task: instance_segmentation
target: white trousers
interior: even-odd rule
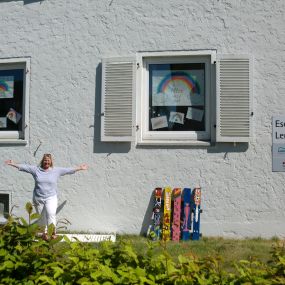
[[[39,225],[44,226],[44,230],[46,234],[49,225],[52,224],[56,227],[56,213],[58,201],[57,196],[53,196],[46,199],[42,199],[36,198],[34,197],[33,201],[35,206],[36,212],[41,215],[41,217],[38,221]]]

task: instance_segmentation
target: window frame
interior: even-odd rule
[[[202,145],[209,145],[211,138],[211,110],[214,108],[211,106],[212,82],[212,65],[216,59],[216,50],[197,50],[195,51],[184,51],[160,52],[138,53],[137,56],[137,109],[137,138],[136,140],[137,144],[172,145],[185,145],[189,144]],[[158,131],[160,132],[149,131],[149,73],[148,68],[149,64],[171,64],[174,63],[205,63],[205,112],[206,116],[205,121],[205,131]]]
[[[22,144],[26,145],[28,143],[29,131],[29,96],[30,74],[30,58],[28,57],[26,58],[0,58],[0,70],[23,69],[23,103],[22,101],[23,106],[22,123],[20,131],[0,131],[0,144]]]
[[[11,209],[12,199],[12,192],[10,191],[0,190],[0,204],[1,202],[4,206],[4,218],[8,218],[7,217]]]

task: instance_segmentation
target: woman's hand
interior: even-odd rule
[[[4,161],[5,164],[10,165],[14,164],[13,160],[8,160]]]
[[[86,164],[82,164],[81,166],[80,164],[80,169],[83,170],[87,170],[88,169],[88,165]]]
[[[8,165],[18,168],[19,168],[18,164],[17,164],[12,160],[7,160],[3,162],[7,165]]]
[[[83,170],[87,170],[88,169],[88,165],[86,164],[82,164],[80,165],[74,170],[78,171]]]

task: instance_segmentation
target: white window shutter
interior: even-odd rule
[[[102,60],[102,81],[101,114],[101,141],[111,141],[115,142],[132,141],[134,137],[134,120],[135,78],[135,58],[118,58],[114,59],[110,58]]]
[[[216,138],[216,142],[249,142],[252,135],[252,96],[253,76],[252,58],[248,55],[220,55],[217,59],[217,71],[216,75],[217,81],[217,107]]]

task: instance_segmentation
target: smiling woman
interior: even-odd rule
[[[40,164],[41,168],[46,169],[50,168],[48,167],[53,167],[53,163],[51,154],[44,154]]]
[[[51,154],[44,154],[42,158],[39,166],[24,164],[16,164],[13,160],[9,160],[5,161],[6,164],[14,167],[21,171],[29,173],[34,177],[35,183],[33,194],[33,201],[36,208],[37,213],[41,214],[41,218],[39,222],[44,228],[43,239],[47,239],[47,230],[49,225],[52,224],[56,227],[56,211],[58,202],[57,193],[58,191],[57,186],[57,182],[60,176],[68,174],[73,174],[78,171],[83,170],[87,170],[88,166],[84,164],[71,168],[53,167],[53,160]],[[56,232],[54,231],[52,238],[56,238]]]

